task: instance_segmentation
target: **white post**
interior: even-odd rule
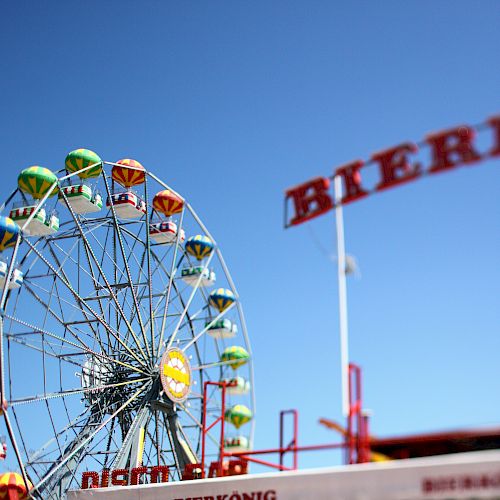
[[[349,413],[349,378],[348,367],[349,363],[348,344],[347,296],[346,281],[346,266],[344,237],[343,214],[341,202],[342,196],[342,190],[341,177],[337,175],[334,178],[335,213],[336,219],[337,247],[338,275],[339,313],[340,337],[341,371],[342,397],[342,409],[344,417],[348,417]]]

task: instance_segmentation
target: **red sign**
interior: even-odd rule
[[[424,175],[450,171],[458,166],[474,164],[480,160],[500,155],[500,115],[490,118],[486,123],[473,127],[464,125],[427,135],[423,142],[419,145],[407,142],[373,154],[368,162],[357,160],[336,169],[333,177],[340,176],[343,186],[343,194],[340,204],[344,205],[363,198],[374,192],[385,190],[414,180]],[[334,208],[334,201],[330,193],[330,177],[318,177],[286,191],[285,218],[285,227],[297,225],[323,214]],[[488,127],[492,135],[491,148],[485,152],[479,152],[475,143],[476,130]],[[378,165],[378,183],[370,189],[363,185],[361,173],[363,169],[372,164]],[[430,147],[430,164],[425,167],[414,158],[421,146]],[[292,204],[293,214],[289,217],[288,206]]]
[[[82,484],[81,489],[96,488],[105,488],[109,486],[123,486],[140,484],[141,480],[141,476],[150,474],[150,483],[157,483],[159,478],[161,483],[168,482],[168,478],[169,470],[168,466],[158,466],[148,467],[143,466],[130,469],[130,482],[129,479],[129,469],[118,469],[112,470],[106,469],[102,470],[100,479],[98,471],[86,471],[82,473]]]

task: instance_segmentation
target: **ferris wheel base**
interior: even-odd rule
[[[147,485],[72,491],[68,493],[68,500],[106,499],[113,500],[151,500],[161,498],[172,500],[289,500],[319,499],[352,500],[430,500],[487,499],[492,500],[500,498],[500,451],[494,450],[384,462],[274,473],[269,473]]]

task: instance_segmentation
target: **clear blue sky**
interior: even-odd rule
[[[336,266],[320,250],[312,235],[330,252],[335,252],[333,214],[285,232],[282,227],[283,190],[314,176],[330,174],[335,166],[406,140],[420,141],[427,132],[463,123],[477,123],[500,110],[500,72],[498,64],[500,5],[497,1],[386,1],[382,2],[284,1],[105,1],[3,2],[0,19],[1,80],[0,91],[3,196],[14,187],[19,170],[33,164],[61,169],[67,151],[80,147],[90,148],[109,161],[128,156],[137,159],[188,198],[219,242],[242,297],[255,357],[258,418],[256,448],[276,445],[278,412],[283,408],[299,408],[302,444],[332,441],[336,436],[316,425],[319,416],[341,419]],[[373,410],[372,431],[378,436],[500,423],[499,306],[499,158],[380,194],[345,208],[346,246],[360,264],[362,278],[348,282],[352,359],[364,368],[366,406]],[[303,457],[301,464],[333,463],[335,454]]]

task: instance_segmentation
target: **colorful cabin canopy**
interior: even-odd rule
[[[209,296],[209,304],[220,312],[222,312],[228,308],[235,300],[234,294],[229,289],[219,288],[219,289],[212,291]]]
[[[116,162],[118,164],[112,167],[112,179],[127,188],[145,183],[145,170],[141,163],[132,159],[123,159]]]
[[[18,185],[22,192],[30,195],[36,199],[40,199],[44,197],[55,182],[57,182],[57,177],[51,170],[38,166],[32,166],[23,170],[18,177]],[[49,196],[55,195],[58,190],[57,185]]]
[[[234,395],[243,395],[249,392],[250,387],[250,383],[241,376],[231,378],[227,378],[223,380],[226,384],[226,393]]]
[[[68,203],[76,214],[83,214],[101,211],[103,204],[102,198],[99,193],[93,191],[90,186],[83,184],[78,185],[71,185],[62,187],[59,194],[59,199],[60,203],[65,204],[64,198],[62,192],[66,196]]]
[[[101,173],[102,169],[102,159],[94,152],[87,149],[79,149],[72,151],[66,156],[65,165],[68,173],[72,173],[77,172],[94,164],[95,166],[77,174],[80,178],[85,179],[98,177]]]
[[[233,424],[237,429],[251,420],[253,416],[252,411],[244,405],[238,404],[226,410],[224,418],[226,422]]]
[[[211,239],[206,236],[202,235],[198,235],[191,237],[186,241],[185,246],[187,253],[193,256],[200,261],[204,258],[209,256],[213,252],[214,245]]]
[[[157,243],[164,244],[171,244],[175,242],[177,238],[177,234],[178,228],[174,222],[170,221],[162,221],[154,224],[150,224],[149,233],[150,237],[154,239]],[[179,236],[179,242],[182,243],[185,239],[185,231],[181,228]]]
[[[248,352],[244,348],[240,346],[231,346],[224,350],[221,356],[221,362],[230,362],[229,365],[235,370],[241,366],[247,363],[250,356]]]
[[[19,227],[10,217],[0,216],[0,251],[4,250],[15,245],[20,231]]]
[[[208,333],[214,338],[230,338],[235,337],[238,331],[237,324],[232,322],[227,318],[221,318],[212,323],[212,321],[207,321],[205,325],[208,329]]]
[[[0,498],[3,498],[23,500],[28,499],[28,492],[22,476],[18,473],[8,472],[0,475]],[[31,483],[28,480],[28,486],[30,490],[33,487]]]
[[[153,208],[167,216],[171,216],[175,214],[179,213],[183,210],[184,202],[178,195],[173,192],[169,190],[164,190],[159,192],[154,196],[153,203]]]

